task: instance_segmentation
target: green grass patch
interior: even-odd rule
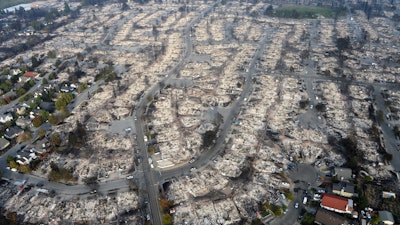
[[[344,8],[319,7],[309,6],[283,6],[285,7],[278,8],[273,11],[271,16],[283,18],[302,19],[313,19],[319,17],[317,16],[322,16],[326,18],[332,18],[336,16],[342,15],[346,12]]]
[[[30,3],[34,1],[32,0],[12,0],[14,1],[6,0],[0,0],[0,10],[2,10],[9,7],[21,4]]]

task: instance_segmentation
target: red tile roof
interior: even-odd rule
[[[24,76],[29,77],[33,77],[34,79],[37,75],[38,77],[38,74],[34,72],[26,72],[25,71]]]
[[[342,211],[346,211],[346,207],[348,204],[348,199],[343,197],[338,196],[331,194],[324,194],[322,200],[321,205],[327,207],[340,210]]]

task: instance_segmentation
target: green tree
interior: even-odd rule
[[[67,15],[71,13],[71,11],[70,7],[67,2],[64,2],[64,10],[63,11],[65,15]]]
[[[56,54],[57,56],[56,51],[52,50],[51,50],[50,51],[49,50],[47,54],[48,58],[56,58]]]
[[[0,89],[4,91],[5,92],[6,92],[10,91],[13,87],[14,86],[12,82],[13,81],[7,80],[2,80],[0,83]]]
[[[315,107],[317,111],[322,112],[326,110],[326,108],[325,104],[321,103],[318,103]]]
[[[15,212],[8,212],[6,216],[7,219],[9,223],[9,225],[15,225],[19,224],[17,222],[17,213]]]
[[[39,110],[38,114],[41,118],[42,116],[43,122],[48,120],[49,118],[49,112],[48,112],[44,110]]]
[[[45,130],[41,129],[38,130],[38,135],[41,140],[44,136],[45,136],[46,132]]]
[[[53,114],[49,115],[49,116],[48,120],[50,124],[54,126],[55,125],[56,125],[60,122],[57,116]]]
[[[43,26],[41,22],[37,21],[33,21],[31,24],[31,25],[35,31],[37,31],[41,30]]]
[[[51,145],[55,147],[59,146],[61,143],[61,138],[59,134],[57,133],[53,133],[51,136],[50,141]]]
[[[17,96],[21,96],[25,94],[27,92],[24,88],[20,87],[19,89],[18,87],[17,93],[16,91]]]
[[[49,74],[49,79],[52,80],[56,79],[57,77],[55,73],[53,72]]]
[[[307,106],[308,108],[309,102],[310,104],[309,100],[300,100],[299,104],[300,106],[300,108],[305,109]]]
[[[208,147],[212,145],[213,144],[216,137],[217,132],[215,131],[209,130],[208,132],[207,130],[203,136],[203,147]]]
[[[75,96],[73,94],[67,93],[62,93],[55,103],[56,108],[57,110],[61,110],[65,107],[70,103],[72,102]]]
[[[273,212],[275,216],[279,216],[282,215],[282,211],[281,207],[280,207],[276,205],[272,205],[271,207],[271,211]]]
[[[9,155],[8,154],[6,159],[7,163],[10,163],[11,161],[15,161],[15,158],[13,156]]]
[[[82,93],[85,89],[87,89],[88,86],[86,82],[83,83],[79,86],[77,91],[78,93]]]
[[[291,193],[286,193],[285,195],[287,199],[292,200],[294,199],[294,197],[293,193],[289,192]]]
[[[43,78],[42,83],[42,85],[46,85],[50,83],[49,82],[46,78]]]
[[[272,5],[270,5],[265,9],[264,14],[264,15],[268,16],[272,16],[273,14],[273,9]]]
[[[251,225],[262,225],[262,221],[258,218],[254,219],[253,219],[251,223]]]
[[[167,214],[163,214],[162,219],[162,224],[165,225],[171,225],[173,221],[173,219],[171,215],[166,213]]]
[[[342,51],[350,49],[351,45],[349,36],[345,38],[338,38],[337,41],[337,48],[340,50],[338,51]]]
[[[381,124],[384,120],[384,115],[383,111],[379,110],[375,113],[377,113],[376,118],[377,118],[377,122]]]
[[[76,57],[78,62],[82,62],[84,59],[84,55],[81,53],[77,53]]]
[[[160,203],[160,207],[162,212],[166,213],[169,212],[170,208],[172,207],[174,203],[173,201],[169,201],[169,200],[165,198],[161,198]]]
[[[70,113],[67,108],[68,107],[63,107],[60,111],[62,116],[64,117],[62,118],[67,118],[70,114]]]
[[[381,221],[380,217],[375,215],[373,215],[371,221],[371,225],[376,225],[380,223]]]
[[[18,167],[19,167],[17,163],[13,160],[14,161],[10,161],[9,163],[9,167],[12,168],[18,169]]]
[[[314,225],[314,217],[311,215],[307,213],[307,214],[304,215],[302,221],[301,220],[301,225]]]
[[[20,172],[24,173],[28,173],[32,171],[31,170],[29,166],[25,165],[21,165],[20,168]]]
[[[39,116],[36,116],[36,117],[32,119],[32,123],[34,127],[38,127],[43,124],[43,120],[41,116],[37,115]]]

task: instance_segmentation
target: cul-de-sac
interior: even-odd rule
[[[85,224],[178,225],[400,225],[400,0],[13,0],[0,0],[0,224],[55,225]]]

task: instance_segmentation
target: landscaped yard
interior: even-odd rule
[[[344,9],[335,8],[327,7],[322,7],[302,6],[286,6],[278,8],[272,13],[272,16],[287,18],[302,19],[307,18],[305,19],[317,18],[318,16],[322,16],[326,18],[331,18],[337,15],[344,13]]]

